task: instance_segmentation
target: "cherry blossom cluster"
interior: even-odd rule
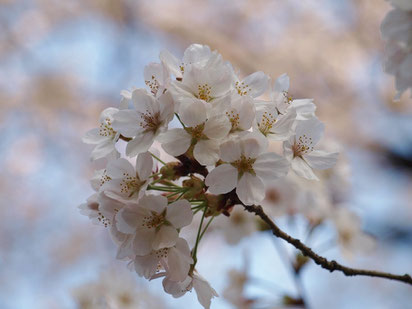
[[[91,155],[92,160],[105,159],[105,168],[97,171],[90,182],[95,192],[80,208],[91,220],[108,228],[113,239],[118,247],[117,258],[128,261],[128,265],[139,275],[148,279],[163,278],[164,291],[178,298],[194,288],[201,306],[208,308],[217,293],[196,270],[198,246],[203,236],[215,217],[228,218],[237,205],[255,205],[265,200],[269,184],[281,180],[289,173],[308,180],[320,180],[314,171],[329,169],[336,163],[338,153],[317,149],[324,131],[324,125],[315,115],[316,107],[312,99],[295,99],[289,92],[289,77],[284,73],[271,84],[271,78],[262,72],[257,72],[242,78],[220,54],[203,45],[195,44],[188,47],[180,60],[167,51],[160,52],[160,63],[149,63],[144,70],[145,87],[121,91],[122,99],[119,108],[108,107],[101,114],[98,127],[86,133],[83,142],[95,145]],[[197,226],[194,244],[190,246],[181,231],[193,224]],[[273,152],[276,143],[283,150],[282,154]]]
[[[386,41],[384,65],[384,68],[387,73],[395,76],[395,84],[397,91],[395,99],[399,100],[403,92],[412,89],[412,5],[412,1],[408,0],[390,0],[394,8],[394,9],[388,12],[381,25],[381,31],[383,39]]]

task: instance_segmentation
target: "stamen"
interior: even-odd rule
[[[113,130],[112,126],[112,123],[110,118],[106,118],[100,125],[99,132],[100,136],[111,137],[112,137],[117,133]]]
[[[160,85],[158,81],[153,74],[151,77],[151,80],[145,80],[145,84],[151,89],[152,94],[156,96],[157,93],[160,86]]]
[[[292,147],[292,149],[294,157],[301,157],[301,156],[310,152],[313,151],[313,142],[311,137],[306,136],[306,134],[301,135],[303,136],[299,136],[298,140],[296,141]]]
[[[270,131],[277,120],[275,115],[269,112],[265,111],[263,115],[262,116],[261,120],[258,124],[258,127],[262,134],[266,136],[270,133],[272,133]]]
[[[247,95],[252,89],[248,86],[250,85],[245,85],[244,82],[240,83],[238,81],[235,83],[235,87],[239,95],[242,96]]]
[[[228,117],[231,123],[232,127],[231,132],[235,131],[238,128],[240,121],[239,113],[233,110],[229,111],[231,112],[226,112],[226,114]]]
[[[152,215],[151,216],[147,216],[143,218],[142,226],[149,229],[156,228],[163,224],[165,221],[165,219],[163,215],[162,214],[152,213]],[[161,251],[160,249],[159,251]]]
[[[237,168],[238,170],[239,179],[245,172],[249,173],[253,175],[257,175],[256,174],[253,168],[253,164],[255,163],[256,159],[254,158],[248,158],[243,155],[241,155],[241,158],[231,163],[231,165]]]
[[[147,109],[146,112],[141,114],[140,116],[142,120],[139,124],[145,131],[145,132],[149,132],[151,131],[156,132],[159,127],[160,127],[162,123],[160,119],[160,112],[158,112],[152,115]]]
[[[211,88],[207,83],[203,85],[198,85],[198,94],[194,96],[196,96],[199,99],[203,100],[207,102],[210,102],[212,99],[211,95],[210,97],[211,92]]]

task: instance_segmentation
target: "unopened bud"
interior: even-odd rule
[[[180,177],[177,172],[177,168],[182,164],[179,162],[169,162],[160,169],[160,173],[161,173],[163,179],[165,179],[173,181],[179,178]]]
[[[189,199],[196,198],[203,193],[205,185],[204,186],[204,181],[203,181],[197,177],[192,175],[190,178],[183,181],[182,184],[188,191],[184,194],[184,198]]]

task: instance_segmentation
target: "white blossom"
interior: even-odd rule
[[[147,151],[153,143],[158,134],[167,130],[168,123],[172,120],[174,113],[174,109],[173,102],[168,92],[165,93],[156,98],[143,89],[135,89],[132,93],[132,99],[134,106],[134,110],[125,109],[120,111],[114,116],[113,127],[114,128],[125,137],[133,139],[128,142],[126,149],[126,155],[130,156],[134,156],[140,153]]]
[[[211,304],[211,298],[218,297],[217,293],[206,280],[195,271],[193,274],[189,275],[186,279],[181,282],[171,281],[169,277],[165,277],[163,281],[163,285],[165,292],[171,295],[176,298],[183,296],[186,292],[190,291],[194,288],[199,302],[205,309],[209,309]]]
[[[395,76],[395,84],[397,91],[396,100],[399,100],[403,92],[412,89],[412,40],[411,36],[412,28],[412,5],[410,1],[396,0],[398,1],[392,1],[395,6],[393,10],[388,13],[382,22],[381,27],[382,38],[387,42],[385,49],[384,69],[387,73]]]
[[[252,98],[248,96],[238,96],[234,98],[232,97],[231,103],[225,112],[225,113],[229,120],[231,125],[230,133],[234,133],[243,132],[249,130],[252,126],[255,119],[255,109],[254,102]]]
[[[154,250],[147,255],[141,256],[137,255],[133,261],[134,268],[139,275],[144,277],[150,279],[161,269],[165,270],[170,280],[177,281],[182,281],[186,278],[190,268],[190,266],[193,262],[188,244],[183,238],[178,238],[174,246],[164,248],[156,250]]]
[[[265,74],[261,71],[257,71],[247,76],[242,80],[239,80],[235,75],[234,92],[235,96],[247,96],[255,98],[263,94],[267,89],[269,85],[270,78]]]
[[[156,63],[152,62],[145,66],[144,71],[144,78],[146,86],[147,86],[152,94],[156,97],[160,97],[166,91],[170,84],[170,74],[166,66],[162,63]]]
[[[101,113],[99,121],[100,125],[99,128],[95,128],[87,132],[83,138],[84,143],[96,145],[91,154],[91,159],[95,160],[106,157],[111,158],[115,158],[119,157],[119,153],[116,149],[115,145],[118,139],[120,134],[113,129],[113,117],[119,110],[111,107],[106,109]]]
[[[165,248],[169,248],[175,245],[178,239],[179,229],[190,224],[193,217],[190,204],[187,200],[180,200],[168,205],[166,196],[143,196],[138,203],[130,204],[122,209],[116,216],[117,222],[117,227],[120,232],[133,235],[133,239],[131,245],[135,254],[141,256],[150,254],[153,250],[157,250]]]
[[[181,79],[184,73],[187,66],[193,64],[203,66],[213,57],[217,61],[221,61],[221,55],[216,51],[211,51],[209,47],[210,46],[198,44],[191,44],[185,51],[182,59],[180,60],[173,55],[168,51],[164,50],[160,53],[159,57],[161,61],[171,73],[175,75],[175,77]]]
[[[308,120],[299,121],[297,125],[295,134],[288,139],[290,140],[283,142],[284,154],[291,163],[292,170],[298,175],[305,178],[313,180],[319,180],[317,176],[314,173],[312,169],[327,169],[333,166],[337,160],[338,153],[330,153],[323,151],[314,149],[314,148],[321,138],[324,130],[324,125],[316,117]]]
[[[227,136],[232,127],[228,118],[224,115],[215,115],[208,118],[206,107],[201,101],[197,99],[189,102],[183,101],[181,108],[181,121],[185,124],[185,128],[176,128],[170,130],[158,138],[162,144],[162,148],[168,153],[173,156],[178,156],[184,153],[193,145],[193,156],[198,162],[204,165],[212,165],[219,160],[219,147],[221,140]]]
[[[181,104],[188,99],[196,99],[202,101],[207,108],[208,114],[222,112],[227,107],[230,102],[230,97],[233,84],[233,80],[234,76],[232,66],[222,60],[220,54],[212,54],[210,58],[204,63],[192,63],[185,66],[183,76],[181,80],[176,80],[171,83],[170,91],[176,103],[179,105],[178,110],[180,114],[181,109],[180,104]]]
[[[106,168],[106,178],[100,189],[102,191],[108,196],[115,199],[124,200],[128,200],[138,198],[142,196],[147,188],[149,176],[151,175],[153,168],[153,158],[149,152],[145,152],[138,155],[136,159],[136,167],[134,167],[127,159],[121,158],[109,162]]]
[[[364,233],[361,229],[361,223],[359,217],[354,213],[350,211],[345,207],[338,207],[334,212],[332,219],[334,223],[337,230],[338,238],[338,243],[341,250],[343,256],[348,259],[351,259],[355,253],[361,252],[362,253],[368,253],[375,248],[375,242],[373,238],[369,235]]]
[[[288,113],[284,114],[278,114],[272,103],[268,104],[261,104],[257,105],[256,110],[256,123],[253,131],[259,132],[269,139],[279,141],[287,140],[290,136],[292,134],[291,130],[297,116],[295,110],[291,109]]]
[[[264,199],[265,193],[265,182],[270,179],[282,177],[286,175],[289,168],[289,164],[287,160],[278,154],[268,152],[264,153],[266,146],[253,134],[249,134],[236,141],[230,140],[222,144],[220,148],[220,152],[221,160],[227,163],[219,165],[209,173],[205,180],[205,184],[209,187],[209,191],[214,194],[221,194],[229,192],[236,188],[236,192],[240,200],[245,204],[249,205],[260,202]]]

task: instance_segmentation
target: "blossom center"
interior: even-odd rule
[[[198,86],[198,91],[197,95],[195,95],[197,98],[203,100],[207,102],[210,102],[212,98],[210,95],[211,93],[211,86],[210,86],[206,83],[207,84],[199,85]]]
[[[231,123],[232,127],[231,131],[233,132],[234,131],[238,128],[240,122],[240,118],[239,113],[233,110],[232,109],[229,113],[227,110],[226,114],[229,119],[229,120]]]
[[[157,130],[161,124],[162,123],[160,119],[160,112],[158,112],[154,114],[152,114],[148,111],[144,112],[146,113],[141,113],[141,117],[142,121],[141,120],[140,125],[144,130],[146,132],[151,132],[149,131],[156,132]]]
[[[262,134],[266,136],[270,133],[271,133],[271,130],[276,121],[276,117],[272,113],[265,111],[263,115],[262,116],[261,120],[258,124],[258,127]]]
[[[141,181],[139,177],[135,176],[131,176],[127,173],[123,173],[123,178],[120,184],[120,192],[125,194],[129,194],[128,196],[130,197],[135,193],[139,192],[145,181]]]
[[[203,132],[205,125],[204,123],[201,124],[194,127],[192,127],[186,128],[186,129],[190,135],[191,135],[193,139],[197,140],[202,139],[207,139],[207,138],[203,133]]]
[[[156,213],[152,212],[152,214],[143,218],[143,224],[142,222],[143,227],[150,228],[148,229],[156,228],[165,223],[165,217],[161,214]]]
[[[150,89],[152,94],[156,96],[157,93],[160,85],[158,81],[154,75],[152,75],[151,78],[151,80],[146,80],[145,83]]]
[[[291,96],[287,91],[283,91],[284,101],[285,104],[291,104],[293,100],[292,94]]]
[[[256,159],[254,158],[245,157],[244,155],[241,155],[241,158],[231,163],[232,165],[233,166],[237,168],[239,176],[239,178],[245,173],[249,173],[253,175],[255,175],[255,172],[253,168],[253,164],[255,163]]]
[[[242,82],[241,83],[237,81],[235,84],[235,87],[239,95],[242,96],[246,95],[252,90],[249,86],[244,84],[246,83]]]
[[[106,169],[105,171],[104,169],[102,176],[100,178],[100,187],[104,185],[107,182],[111,180],[111,177],[107,175]]]
[[[113,130],[112,126],[112,122],[110,118],[106,118],[100,125],[99,132],[100,136],[108,137],[112,137],[117,133]]]
[[[311,137],[306,136],[306,134],[305,134],[301,136],[300,136],[298,140],[296,141],[292,147],[293,155],[295,157],[301,157],[301,156],[310,152],[313,151],[313,145],[312,147],[313,142]]]

